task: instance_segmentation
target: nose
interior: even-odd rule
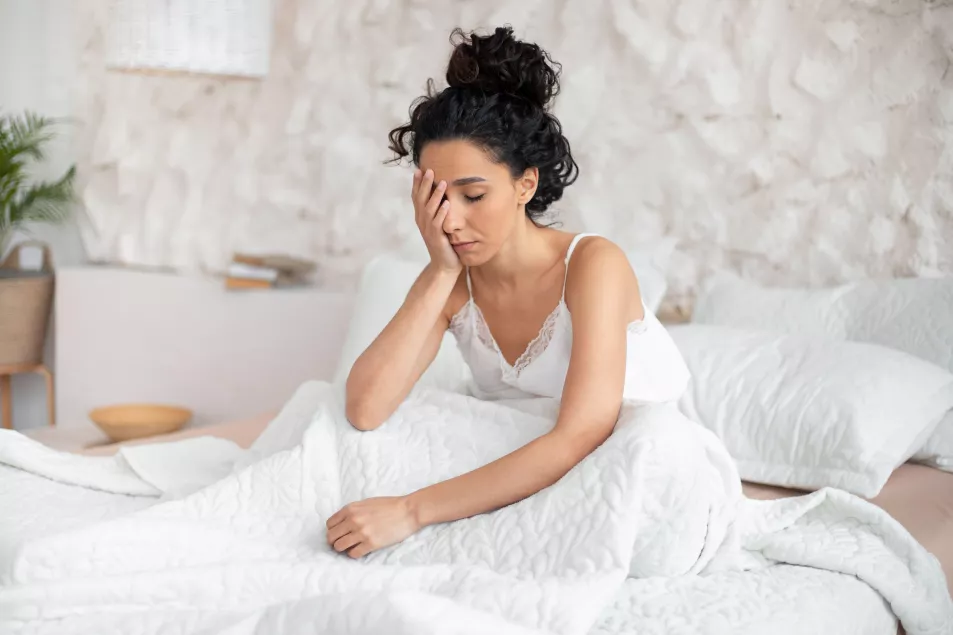
[[[462,205],[450,201],[450,208],[442,225],[443,231],[448,235],[461,230],[465,227],[465,219]]]

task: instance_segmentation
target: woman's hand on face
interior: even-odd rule
[[[346,552],[351,558],[359,558],[371,552],[400,542],[420,529],[407,497],[377,497],[349,504],[330,517],[327,522],[327,542],[337,552]]]
[[[447,236],[443,229],[443,225],[450,208],[450,201],[443,198],[448,185],[443,180],[434,187],[434,174],[432,170],[428,170],[423,174],[419,168],[414,172],[412,195],[417,225],[429,252],[432,264],[441,270],[453,272],[460,272],[462,265]]]

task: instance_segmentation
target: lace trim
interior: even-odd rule
[[[469,313],[475,311],[474,317],[477,337],[487,348],[495,352],[507,367],[509,366],[502,354],[478,305],[470,300],[452,317],[448,328],[458,340],[466,339]],[[548,347],[555,332],[555,327],[563,304],[561,301],[546,318],[538,333],[511,367],[511,371],[518,376],[541,355]],[[645,318],[628,323],[627,328],[627,334],[642,334],[648,331],[649,326]]]
[[[460,341],[465,335],[465,328],[466,324],[465,315],[470,304],[468,301],[457,313],[453,315],[448,326],[448,330]]]
[[[545,351],[552,339],[555,329],[555,325],[562,307],[562,301],[558,304],[545,320],[538,333],[511,367],[502,354],[492,334],[480,308],[473,302],[467,303],[475,312],[476,334],[479,340],[489,349],[497,353],[499,359],[503,361],[507,373],[512,372],[517,376]],[[458,316],[453,317],[449,328],[453,329]],[[465,323],[462,318],[458,321],[461,325]]]
[[[644,319],[639,319],[641,320],[634,321],[628,324],[627,329],[627,333],[632,334],[640,334],[645,333],[648,329],[648,325]]]
[[[476,304],[471,302],[476,311],[475,315],[476,327],[476,333],[481,342],[488,348],[502,355],[494,338],[487,324],[480,308]]]
[[[535,338],[529,343],[524,351],[517,359],[513,366],[513,368],[517,376],[547,349],[555,331],[555,325],[562,307],[562,301],[556,307],[549,315],[544,322]]]

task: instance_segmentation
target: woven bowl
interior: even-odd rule
[[[113,442],[118,442],[154,436],[178,431],[189,422],[193,414],[191,410],[180,407],[156,404],[122,404],[97,408],[89,412],[89,417]]]

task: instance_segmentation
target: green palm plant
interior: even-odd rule
[[[76,166],[71,166],[63,176],[53,182],[32,182],[27,172],[31,164],[45,160],[45,146],[54,136],[53,129],[57,122],[53,119],[30,113],[19,115],[0,114],[0,258],[5,252],[14,231],[27,229],[27,225],[35,223],[60,223],[68,218],[74,198],[73,186]]]

